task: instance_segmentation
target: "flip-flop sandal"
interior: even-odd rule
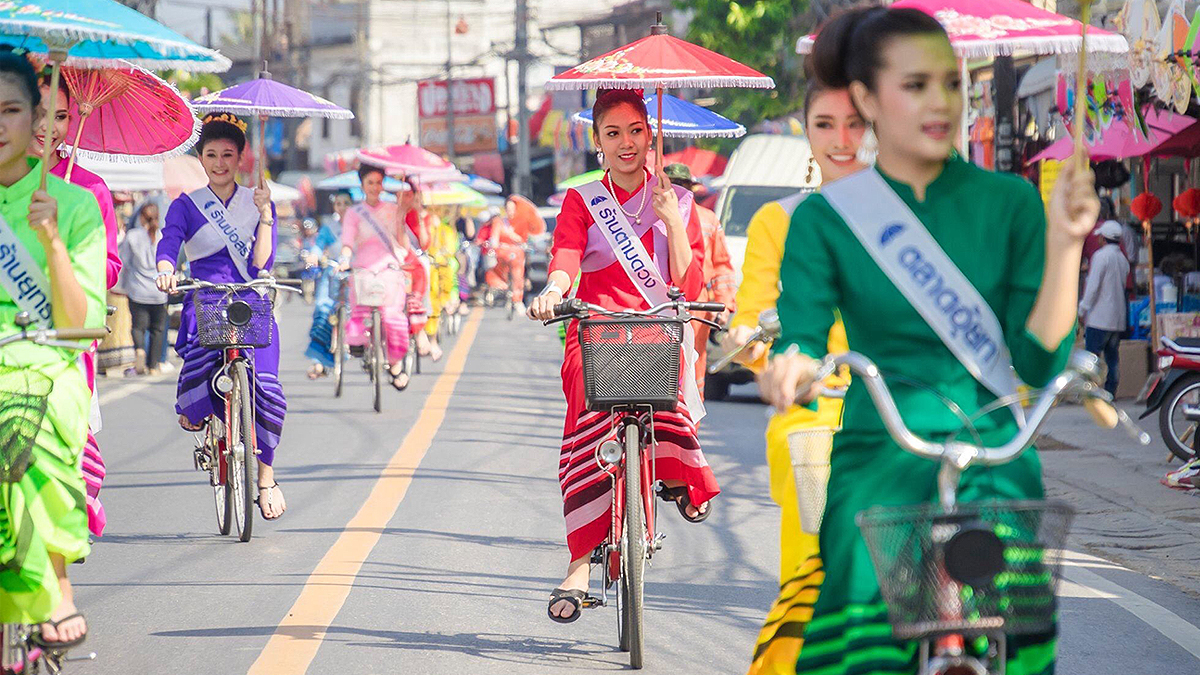
[[[405,376],[407,374],[402,372],[402,373],[392,376],[391,384],[395,390],[402,391],[406,390],[411,382],[411,376],[409,376],[408,381],[403,385],[398,385],[397,381],[401,376]]]
[[[204,430],[205,426],[205,422],[201,422],[200,424],[194,426],[190,426],[181,421],[180,424],[181,428],[189,432],[199,432]]]
[[[687,508],[692,505],[686,486],[668,487],[664,485],[659,485],[658,494],[662,500],[676,503],[678,509],[683,518],[692,523],[699,523],[704,521],[708,518],[712,511],[713,507],[712,503],[708,501],[708,508],[696,516],[692,516],[687,513]]]
[[[584,603],[587,596],[586,592],[578,589],[570,589],[556,588],[552,593],[547,607],[547,611],[549,618],[557,623],[565,624],[571,623],[577,620],[581,614]],[[565,600],[570,603],[574,608],[572,613],[566,617],[557,616],[552,612],[552,608],[558,603]]]
[[[316,367],[308,369],[307,376],[309,380],[316,380],[320,378],[328,375],[328,371],[322,367],[318,370]]]
[[[258,486],[260,496],[253,501],[260,506],[260,514],[265,520],[272,521],[280,518],[286,511],[282,512],[277,516],[271,517],[266,514],[266,506],[271,505],[273,490],[279,487],[278,481],[269,486]],[[262,491],[266,491],[267,495],[266,504],[263,503],[261,495]]]
[[[32,643],[37,645],[43,649],[49,651],[61,651],[73,648],[78,646],[84,642],[88,636],[88,632],[86,632],[77,639],[69,641],[46,641],[42,639],[40,629],[28,638]],[[51,621],[45,622],[52,626],[57,630],[60,625],[68,621],[78,618],[85,618],[81,612],[76,612],[57,621]]]

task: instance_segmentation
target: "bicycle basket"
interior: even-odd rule
[[[807,534],[818,534],[826,504],[828,478],[830,474],[830,458],[834,429],[827,427],[798,430],[788,434],[788,443],[798,499],[801,528]]]
[[[376,272],[365,269],[356,269],[353,273],[353,278],[355,294],[355,304],[359,306],[372,307],[380,307],[394,305],[407,286],[402,271],[390,267]]]
[[[212,348],[241,347],[267,348],[272,342],[274,325],[272,297],[251,290],[239,292],[220,288],[196,290],[195,303],[199,342],[202,346]]]
[[[47,408],[47,398],[53,386],[52,380],[36,371],[19,368],[0,367],[0,482],[14,483],[20,480],[31,463],[32,449]]]
[[[943,633],[990,633],[1025,634],[1051,631],[1057,607],[1055,595],[1060,574],[1063,550],[1073,513],[1070,506],[1061,502],[1033,501],[995,501],[964,504],[947,513],[936,505],[872,508],[859,513],[856,519],[870,553],[896,638],[915,639]]]
[[[586,402],[589,410],[607,411],[620,406],[649,406],[656,410],[675,410],[678,404],[681,351],[683,324],[676,319],[603,319],[579,321],[579,330]]]

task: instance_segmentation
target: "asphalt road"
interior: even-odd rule
[[[102,380],[105,428],[99,439],[110,470],[103,494],[110,526],[85,564],[71,569],[80,605],[89,617],[95,662],[70,665],[75,673],[285,674],[370,673],[506,674],[620,671],[629,666],[617,648],[615,608],[595,608],[572,625],[555,625],[545,617],[546,598],[564,573],[567,558],[556,473],[563,409],[558,374],[560,352],[555,331],[525,321],[507,322],[498,310],[471,322],[440,364],[428,364],[406,393],[388,391],[383,415],[372,412],[366,374],[351,371],[344,397],[334,400],[330,380],[306,381],[301,353],[308,328],[307,308],[295,302],[282,308],[282,373],[290,407],[276,474],[288,498],[289,512],[278,522],[257,521],[250,544],[218,535],[207,476],[192,470],[191,439],[175,424],[173,378],[157,381]],[[766,420],[763,406],[745,401],[713,404],[701,430],[706,453],[724,489],[712,519],[694,526],[663,510],[667,539],[647,577],[647,673],[739,673],[745,670],[760,622],[776,593],[777,511],[769,500],[761,440]],[[1165,582],[1080,553],[1072,555],[1063,592],[1060,672],[1117,675],[1200,672],[1200,603]]]

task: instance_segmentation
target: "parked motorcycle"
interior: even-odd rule
[[[1200,447],[1200,382],[1200,338],[1181,338],[1172,339],[1164,337],[1161,341],[1162,348],[1158,352],[1158,370],[1150,376],[1137,400],[1147,406],[1139,419],[1143,419],[1157,411],[1159,415],[1159,426],[1162,438],[1173,455],[1186,462],[1195,458]]]

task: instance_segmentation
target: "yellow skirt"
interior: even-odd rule
[[[819,555],[818,535],[805,533],[801,527],[797,487],[788,440],[790,433],[807,429],[827,428],[835,429],[840,426],[842,400],[821,398],[816,412],[797,406],[785,413],[773,415],[766,432],[771,497],[781,508],[780,547],[780,592],[768,615],[757,640],[749,675],[794,675],[796,660],[803,642],[803,628],[810,619],[824,574]]]

